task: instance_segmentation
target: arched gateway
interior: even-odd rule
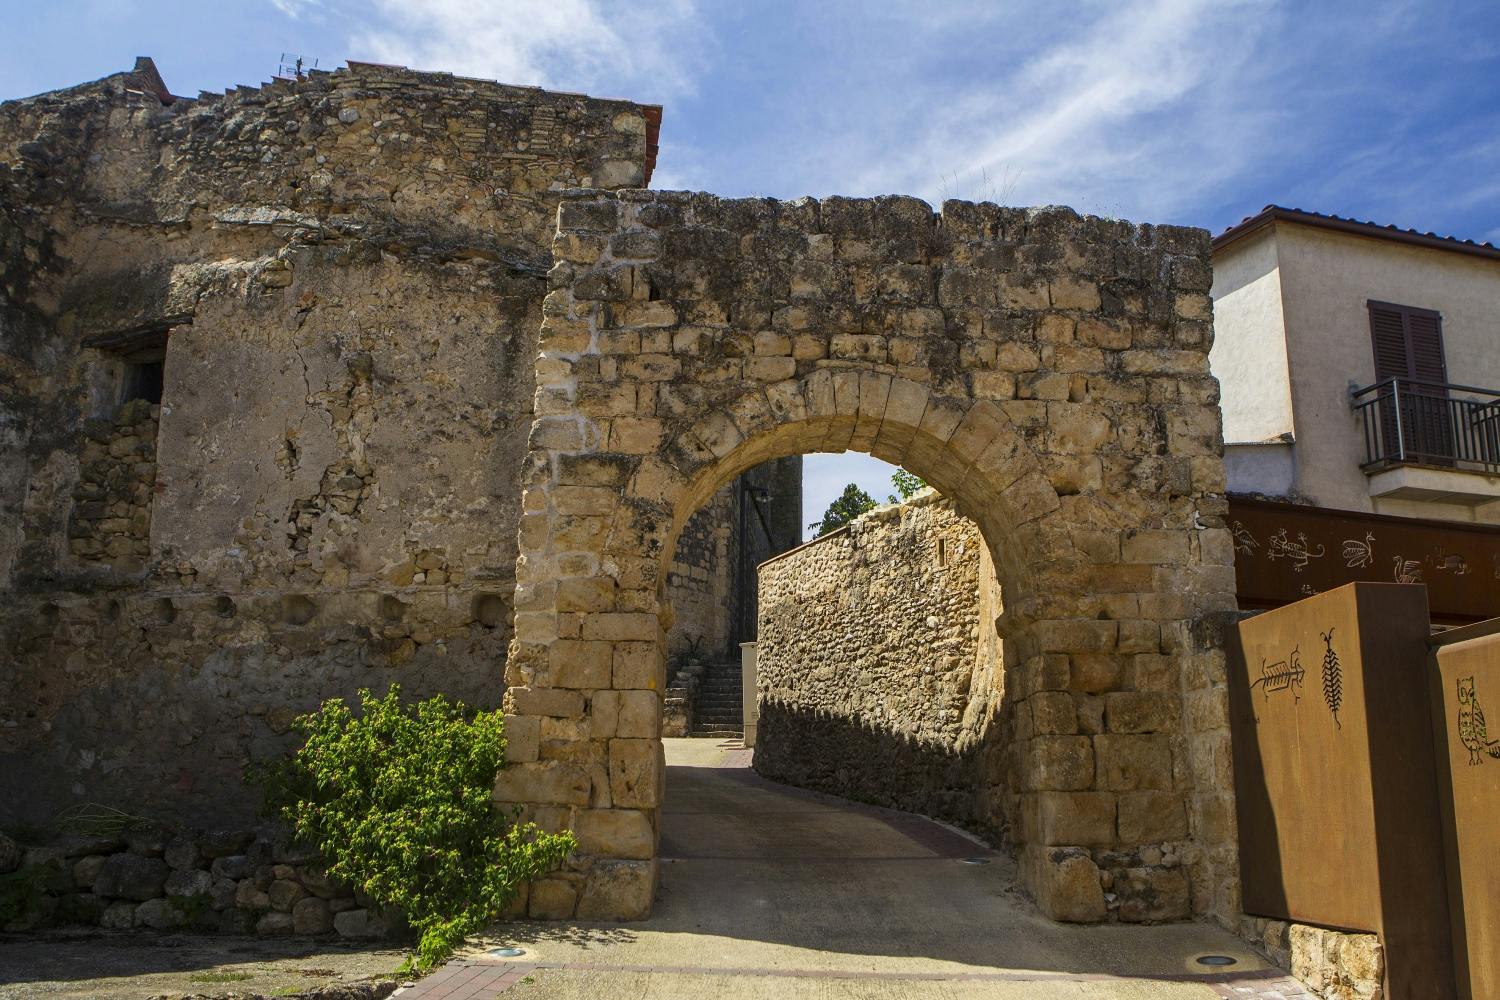
[[[495,792],[545,826],[574,828],[582,849],[568,868],[532,888],[532,914],[625,920],[648,914],[657,879],[658,812],[665,773],[659,736],[664,682],[665,569],[677,536],[690,513],[734,474],[770,458],[804,452],[859,450],[913,470],[953,500],[987,538],[1005,595],[1004,787],[988,799],[1018,846],[1023,880],[1050,917],[1103,920],[1099,854],[1139,853],[1143,893],[1180,894],[1186,911],[1229,919],[1238,912],[1227,722],[1217,627],[1235,606],[1231,543],[1222,521],[1225,503],[1216,384],[1206,362],[1212,336],[1207,233],[1082,217],[1064,209],[1019,210],[949,201],[939,215],[917,199],[733,200],[663,191],[584,192],[562,202],[536,370],[535,416],[523,480],[514,638],[506,670],[511,761]],[[1082,697],[1103,711],[1079,712]]]

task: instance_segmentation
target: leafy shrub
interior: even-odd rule
[[[320,851],[331,875],[360,889],[383,907],[397,907],[420,934],[413,965],[422,970],[445,958],[469,934],[498,917],[524,883],[558,866],[577,845],[571,833],[543,834],[535,825],[497,814],[491,799],[494,782],[504,763],[503,717],[497,710],[466,717],[465,708],[440,696],[403,707],[396,684],[382,698],[360,690],[360,713],[357,717],[341,699],[330,699],[316,712],[299,718],[296,726],[307,735],[306,743],[287,760],[263,776],[269,810],[291,824],[297,840]]]

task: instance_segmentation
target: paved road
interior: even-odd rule
[[[1230,934],[1203,925],[1072,927],[1045,922],[1012,888],[1014,873],[1010,861],[951,828],[907,814],[873,808],[765,782],[748,770],[748,754],[733,743],[700,740],[666,740],[669,771],[663,821],[662,886],[652,920],[626,925],[521,923],[499,929],[505,935],[467,953],[470,963],[445,970],[402,997],[491,997],[503,986],[508,998],[787,998],[1183,998],[1300,996],[1300,988],[1268,968]],[[1238,983],[1208,979],[1195,959],[1207,953],[1234,956]],[[479,966],[485,947],[518,944],[527,952],[511,966]]]

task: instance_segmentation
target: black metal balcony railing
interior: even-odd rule
[[[1354,408],[1361,416],[1366,452],[1363,468],[1370,470],[1396,465],[1425,465],[1500,473],[1500,392],[1467,386],[1392,378],[1352,392]]]

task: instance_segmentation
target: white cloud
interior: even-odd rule
[[[1256,160],[1256,139],[1281,117],[1267,99],[1266,82],[1274,73],[1273,59],[1262,44],[1278,22],[1276,0],[1136,0],[1072,13],[1079,29],[1036,46],[1029,57],[956,87],[951,79],[926,90],[920,121],[896,121],[908,134],[881,137],[886,148],[902,151],[895,156],[860,156],[869,166],[853,175],[853,186],[863,192],[907,190],[929,197],[1001,197],[1014,203],[1066,203],[1102,213],[1159,218],[1172,215]],[[1044,35],[1048,25],[1033,23],[988,27],[999,32]]]
[[[595,0],[374,0],[367,26],[352,33],[351,43],[361,58],[520,84],[645,100],[690,91],[699,62],[692,53],[704,51],[708,43],[693,0],[645,0],[627,5]]]
[[[319,0],[267,0],[271,5],[284,15],[294,20],[300,20],[303,14],[311,9],[315,9],[321,6]]]

